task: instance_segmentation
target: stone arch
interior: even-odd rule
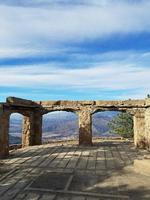
[[[9,155],[9,132],[10,116],[11,114],[16,113],[22,114],[21,110],[11,110],[8,106],[8,108],[3,107],[3,109],[0,109],[0,145],[1,143],[0,148],[0,158],[5,157]]]
[[[18,113],[24,116],[23,120],[22,131],[22,147],[34,145],[41,144],[41,132],[42,117],[41,113],[37,110],[26,109],[22,108],[18,109],[8,109],[8,108],[0,111],[0,143],[2,144],[0,148],[1,155],[0,156],[4,154],[5,156],[9,155],[9,127],[10,115],[14,113]]]
[[[9,118],[10,120],[10,116],[15,113],[17,113],[23,115],[22,132],[22,147],[29,146],[36,144],[40,144],[40,142],[36,142],[38,134],[38,125],[40,120],[37,117],[37,113],[40,113],[36,111],[32,109],[33,110],[26,108],[28,109],[25,109],[21,107],[19,108],[21,109],[10,109],[8,110],[9,114]],[[9,131],[9,120],[8,121],[8,133]],[[39,139],[40,141],[40,138]]]
[[[58,133],[60,132],[60,137],[63,139],[63,134],[62,132],[64,131],[66,131],[64,127],[64,129],[63,131],[64,124],[62,124],[66,121],[67,123],[67,121],[63,115],[68,113],[70,115],[69,117],[71,118],[69,124],[68,122],[68,126],[70,125],[72,129],[71,133],[69,127],[68,130],[68,137],[69,139],[69,135],[73,137],[74,135],[74,139],[78,139],[78,116],[76,112],[74,110],[70,109],[54,109],[56,110],[51,110],[44,113],[42,117],[42,140],[44,140],[44,132],[48,131],[48,130],[54,133]],[[55,125],[51,122],[52,118],[52,117],[56,117],[55,122],[56,123]],[[54,140],[54,136],[50,136],[50,142],[53,138]],[[47,119],[47,124],[45,124],[45,120]],[[57,126],[57,123],[61,123],[59,124]],[[62,129],[62,131],[61,133],[60,130],[61,129]],[[60,138],[56,136],[57,137],[56,139]],[[47,133],[47,135],[51,135],[49,134]],[[66,138],[67,140],[67,135]]]

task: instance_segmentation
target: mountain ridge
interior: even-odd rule
[[[78,118],[75,114],[67,112],[56,112],[56,113],[44,115],[43,120],[42,135],[42,139],[44,142],[52,140],[61,140],[69,138],[70,139],[78,138],[79,133],[78,132]],[[111,134],[109,134],[109,129],[107,125],[108,123],[118,112],[109,112],[105,111],[107,112],[99,112],[93,115],[92,120],[92,129],[93,135],[94,137],[98,137],[115,136]],[[17,116],[13,116],[15,117],[10,118],[10,144],[14,144],[14,142],[17,144],[21,143],[21,136],[22,128],[21,126],[22,122],[22,118]]]

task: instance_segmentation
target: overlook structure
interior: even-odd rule
[[[65,111],[72,112],[77,114],[79,118],[79,145],[92,145],[92,115],[97,112],[106,111],[120,111],[129,113],[133,116],[134,126],[134,143],[136,147],[141,148],[150,148],[150,100],[149,98],[142,100],[136,100],[114,101],[40,101],[36,102],[13,97],[8,97],[4,103],[0,103],[0,158],[3,158],[9,155],[9,118],[12,113],[21,113],[24,117],[23,123],[22,140],[22,147],[26,146],[39,145],[42,143],[42,116],[47,113],[55,111]]]

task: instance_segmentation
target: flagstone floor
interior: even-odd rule
[[[75,142],[55,143],[36,146],[10,151],[10,156],[6,159],[0,161],[0,200],[77,200],[122,200],[126,199],[139,200],[145,199],[150,200],[150,177],[135,172],[133,168],[133,163],[134,159],[139,159],[148,152],[141,150],[136,150],[132,142],[126,141],[105,141],[97,140],[92,147],[79,147]]]

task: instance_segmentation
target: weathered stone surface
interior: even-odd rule
[[[25,106],[34,106],[37,104],[33,102],[33,101],[20,98],[12,97],[8,97],[6,100],[7,103],[16,105]]]
[[[121,107],[125,106],[126,107],[141,107],[145,106],[145,100],[126,100],[122,101],[95,101],[97,106],[101,106],[110,107],[114,106]]]
[[[36,103],[41,105],[42,106],[47,106],[60,105],[60,101],[37,101]]]
[[[33,121],[33,135],[34,135],[32,140],[32,144],[34,145],[38,145],[42,144],[42,116],[40,112],[34,112]]]
[[[25,115],[23,124],[22,141],[22,146],[25,147],[25,146],[40,145],[42,142],[42,116],[40,112],[34,111],[36,112],[32,113],[30,116],[26,116]]]
[[[134,116],[134,140],[135,146],[139,148],[145,148],[146,144],[145,137],[145,113],[141,112],[137,112]]]
[[[92,122],[91,115],[90,111],[86,110],[82,110],[84,111],[80,111],[79,114],[79,145],[91,145],[92,143]]]
[[[26,115],[23,120],[23,124],[22,137],[22,147],[29,146],[33,145],[32,144],[32,138],[33,132],[32,134],[33,126],[32,128],[33,124],[32,121],[34,121],[30,118],[32,118],[32,116],[28,117]]]
[[[146,147],[150,149],[150,107],[146,109],[145,114],[145,135]]]
[[[145,101],[146,106],[150,107],[150,98],[146,98]]]
[[[135,160],[134,163],[134,168],[136,172],[149,176],[150,176],[150,159],[144,159],[140,160]]]
[[[3,158],[9,155],[9,139],[8,135],[9,129],[9,113],[7,112],[3,112],[1,109],[0,112],[0,158]]]

